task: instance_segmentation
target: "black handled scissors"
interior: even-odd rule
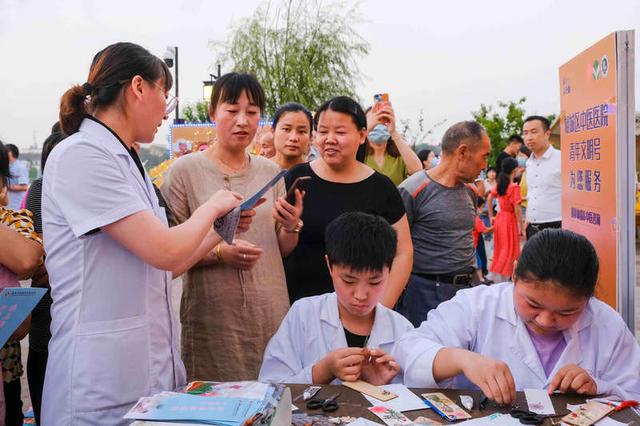
[[[515,418],[519,419],[521,424],[530,425],[540,425],[547,419],[563,417],[566,414],[558,415],[544,415],[535,413],[530,411],[518,409],[513,409],[510,411],[510,415]]]
[[[306,407],[309,409],[321,409],[325,412],[332,412],[336,411],[339,407],[339,405],[336,400],[340,393],[336,393],[328,398],[324,399],[315,398],[306,403]]]

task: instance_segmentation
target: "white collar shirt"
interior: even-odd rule
[[[537,159],[533,153],[526,163],[526,176],[528,192],[527,199],[527,222],[537,224],[561,221],[562,217],[561,206],[561,152],[550,145],[543,155]]]

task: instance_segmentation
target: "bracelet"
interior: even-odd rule
[[[304,225],[302,220],[299,220],[298,222],[293,229],[288,229],[285,227],[283,227],[284,231],[288,233],[300,233]]]
[[[219,263],[223,263],[224,261],[223,257],[222,256],[222,246],[220,242],[219,245],[218,243],[214,249],[214,251],[216,258],[216,262]]]

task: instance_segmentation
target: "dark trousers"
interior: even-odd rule
[[[47,351],[38,351],[30,348],[29,350],[27,362],[27,376],[30,396],[31,398],[36,424],[40,425],[40,419],[42,396],[48,353]]]
[[[22,412],[21,387],[20,379],[8,383],[4,382],[4,392],[6,411],[5,422],[6,420],[6,426],[23,426],[24,417]]]
[[[439,304],[454,297],[458,290],[469,287],[437,282],[412,274],[405,289],[397,310],[411,322],[415,327],[419,327],[422,322],[426,319],[429,311],[436,308]]]
[[[476,256],[478,263],[478,267],[482,272],[485,277],[488,273],[488,262],[486,252],[486,248],[484,243],[484,239],[482,234],[480,234],[478,240],[478,244],[476,250]]]
[[[561,228],[562,221],[551,222],[543,223],[539,224],[529,223],[526,229],[526,236],[528,240],[536,234],[544,229],[551,228]]]

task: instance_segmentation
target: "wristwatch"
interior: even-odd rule
[[[288,233],[300,233],[304,225],[303,221],[301,220],[299,220],[295,227],[292,229],[288,229],[285,227],[283,227],[284,231]]]

